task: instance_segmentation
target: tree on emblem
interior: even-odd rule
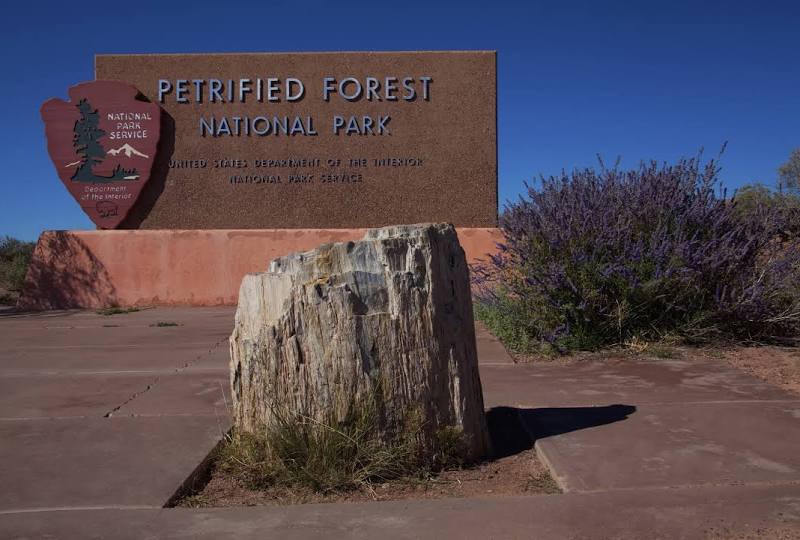
[[[81,162],[71,180],[81,182],[104,183],[122,180],[134,180],[139,177],[136,169],[124,169],[121,165],[117,165],[110,176],[101,176],[94,173],[93,167],[102,163],[107,154],[98,140],[107,133],[98,127],[99,121],[99,114],[86,99],[81,99],[76,106],[81,113],[81,117],[74,125],[73,145],[78,155],[82,157]]]

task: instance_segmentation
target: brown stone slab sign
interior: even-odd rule
[[[53,98],[44,103],[41,109],[47,138],[48,150],[59,177],[72,195],[96,225],[104,229],[116,228],[128,214],[150,177],[160,133],[160,109],[157,104],[138,99],[139,91],[129,84],[113,81],[94,81],[76,85],[68,90],[70,101]]]
[[[462,227],[495,227],[497,222],[496,102],[496,54],[492,52],[353,52],[335,53],[97,55],[96,78],[127,81],[164,109],[174,123],[174,148],[164,159],[170,163],[164,179],[154,178],[150,203],[138,205],[121,227],[175,229],[284,228],[346,228],[383,226],[387,224],[448,221]]]

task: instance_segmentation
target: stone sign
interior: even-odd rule
[[[82,208],[98,227],[106,229],[115,228],[124,220],[150,178],[160,133],[160,109],[158,105],[137,99],[137,89],[125,83],[109,81],[96,81],[76,85],[68,90],[70,102],[52,98],[42,105],[41,113],[45,126],[49,153],[61,180]]]
[[[100,55],[96,57],[96,79],[123,81],[135,86],[154,104],[164,109],[158,171],[141,201],[121,227],[173,229],[290,228],[350,228],[444,220],[463,227],[495,227],[497,222],[496,102],[496,56],[494,52],[427,52],[383,53],[331,53]]]

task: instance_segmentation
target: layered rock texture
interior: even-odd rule
[[[443,431],[462,430],[466,441],[465,458],[473,460],[488,454],[489,446],[478,367],[468,268],[454,228],[446,224],[424,224],[371,229],[361,241],[323,245],[312,251],[294,254],[273,260],[268,272],[247,275],[242,281],[234,330],[230,338],[232,387],[235,422],[239,429],[253,431],[269,426],[287,414],[297,414],[322,422],[343,421],[358,403],[370,399],[377,402],[381,428],[389,436],[403,429],[410,415],[422,413],[423,423],[418,435],[429,449]]]

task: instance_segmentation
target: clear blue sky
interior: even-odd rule
[[[195,0],[148,2],[14,2],[3,6],[1,106],[4,127],[0,132],[0,233],[34,240],[43,229],[91,229],[91,223],[61,185],[47,155],[39,107],[49,96],[65,97],[68,86],[92,78],[94,53],[364,50],[498,49],[499,111],[499,180],[501,201],[517,196],[525,180],[595,163],[597,152],[610,161],[621,155],[623,166],[633,166],[643,159],[673,160],[705,147],[707,155],[715,154],[725,140],[730,142],[722,163],[724,183],[730,188],[758,180],[773,185],[777,168],[800,142],[800,2],[677,1],[491,2],[452,1],[355,2],[311,0],[245,3]]]

